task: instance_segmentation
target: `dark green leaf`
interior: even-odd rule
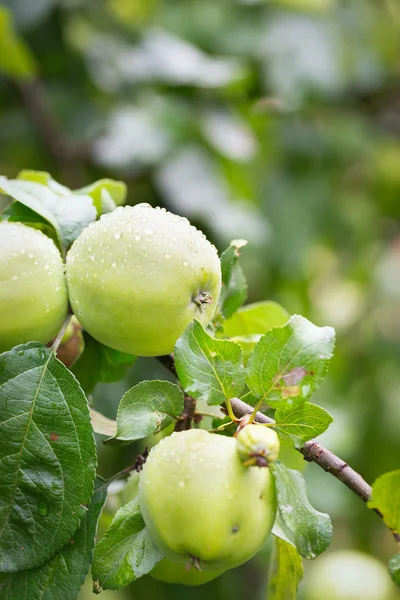
[[[27,80],[31,79],[37,74],[37,66],[33,55],[30,50],[15,32],[11,18],[10,12],[4,7],[0,7],[0,70],[11,77],[16,79]]]
[[[104,589],[118,589],[127,585],[136,579],[150,572],[157,563],[162,559],[163,555],[149,535],[140,511],[139,502],[136,498],[118,510],[106,534],[95,547],[92,574],[97,587]]]
[[[332,327],[317,327],[300,315],[294,315],[285,327],[278,327],[270,330],[260,339],[251,356],[246,370],[246,381],[251,391],[263,401],[268,404],[277,405],[284,405],[298,403],[308,399],[318,387],[326,374],[333,351],[335,335]]]
[[[127,370],[135,361],[137,357],[133,355],[118,351],[103,345],[95,340],[86,332],[84,332],[84,351],[72,367],[71,370],[77,378],[86,393],[91,393],[98,382],[111,382],[121,380],[125,375]]]
[[[372,497],[367,506],[372,509],[377,509],[382,514],[384,522],[392,531],[400,534],[400,470],[390,472],[386,473],[374,481],[372,488]]]
[[[141,382],[126,392],[122,398],[118,408],[117,419],[117,431],[115,438],[122,440],[132,440],[141,439],[147,436],[160,431],[175,421],[183,411],[184,403],[183,393],[176,384],[166,381],[153,380]]]
[[[46,561],[65,544],[78,525],[91,498],[96,466],[96,453],[94,439],[86,397],[71,373],[49,350],[39,343],[32,342],[0,355],[0,480],[3,488],[0,497],[0,570],[11,571],[33,568]]]
[[[197,399],[202,399],[211,405],[221,404],[226,400],[239,395],[244,386],[244,369],[242,359],[242,351],[239,345],[233,342],[225,340],[217,340],[209,336],[198,321],[193,321],[178,340],[175,346],[175,366],[181,383],[185,391]]]
[[[245,301],[247,297],[247,283],[243,272],[240,266],[237,262],[240,256],[239,249],[248,243],[244,240],[235,240],[231,242],[230,247],[222,253],[221,258],[222,282],[222,288],[219,303],[221,313],[226,320],[233,315],[236,311]]]
[[[5,574],[3,579],[0,579],[0,597],[4,600],[75,600],[91,564],[93,555],[94,539],[97,527],[97,523],[107,495],[107,487],[101,484],[93,494],[90,506],[82,519],[79,527],[73,534],[70,540],[47,562],[35,569],[22,571],[14,574]]]
[[[392,578],[392,579],[396,585],[400,587],[400,553],[398,553],[392,557],[389,562],[389,571]]]
[[[332,527],[329,515],[316,511],[311,505],[307,497],[305,482],[300,472],[287,468],[281,461],[277,461],[270,466],[275,475],[276,483],[278,507],[283,521],[292,535],[298,551],[305,559],[313,559],[326,550],[332,539]]]
[[[281,539],[275,539],[274,551],[272,557],[270,576],[268,581],[267,596],[267,600],[297,600],[297,590],[304,573],[301,557],[294,546]]]
[[[274,427],[279,434],[281,438],[287,445],[299,448],[307,441],[322,434],[329,426],[333,419],[329,413],[322,408],[311,403],[305,402],[293,407],[283,407],[278,409],[274,416],[276,423],[276,427]]]

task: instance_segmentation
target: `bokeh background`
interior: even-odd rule
[[[128,182],[128,202],[158,204],[191,219],[222,251],[233,237],[249,239],[241,261],[249,282],[249,301],[271,299],[321,325],[333,325],[337,332],[336,352],[328,376],[315,400],[335,416],[335,422],[323,437],[324,443],[372,482],[379,474],[399,468],[400,448],[400,3],[393,0],[9,0],[0,2],[11,10],[17,32],[28,48],[18,66],[8,63],[4,21],[0,23],[0,150],[0,173],[12,178],[23,168],[47,170],[63,184],[77,188],[103,176]],[[392,538],[376,515],[338,481],[294,455],[287,455],[288,465],[304,470],[312,504],[333,516],[334,536],[331,552],[354,548],[374,556],[384,563],[397,551]],[[268,547],[251,562],[198,589],[164,585],[145,577],[123,591],[102,594],[105,600],[172,599],[255,600],[265,598]],[[169,378],[154,360],[139,360],[122,382],[98,385],[94,394],[95,407],[111,418],[124,391],[143,378]],[[130,464],[143,445],[105,449],[99,439],[100,473],[106,477]],[[308,600],[307,586],[320,559],[307,567],[301,597]],[[87,600],[92,597],[89,581],[78,598]],[[35,78],[22,81],[17,77],[25,67]],[[393,586],[389,593],[392,600],[400,596]]]

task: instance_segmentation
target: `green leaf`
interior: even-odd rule
[[[270,468],[275,473],[278,508],[283,521],[292,535],[298,551],[305,559],[313,559],[326,550],[332,540],[332,527],[329,515],[316,511],[311,505],[307,497],[305,482],[300,472],[287,468],[281,461],[276,461]]]
[[[23,170],[18,174],[17,179],[31,181],[44,185],[60,196],[67,197],[73,195],[82,196],[90,196],[96,209],[98,217],[104,213],[113,211],[116,207],[126,203],[127,187],[124,182],[110,179],[102,179],[82,188],[73,191],[54,180],[48,172],[31,170]]]
[[[23,223],[28,226],[31,226],[41,231],[53,240],[56,245],[61,250],[60,239],[56,229],[50,222],[33,210],[19,202],[13,201],[3,210],[0,216],[0,221],[7,221]],[[0,181],[0,187],[1,185],[1,179]]]
[[[117,181],[110,179],[102,179],[73,192],[76,194],[81,194],[90,196],[93,200],[98,215],[113,211],[116,207],[125,204],[127,192],[127,187],[125,183],[121,181]]]
[[[30,170],[23,170],[18,173],[17,178],[18,180],[22,180],[35,182],[43,185],[49,188],[55,193],[60,196],[67,197],[71,195],[71,190],[65,186],[64,186],[53,179],[50,173],[44,171]]]
[[[208,335],[202,326],[198,321],[193,321],[178,340],[175,346],[175,366],[181,383],[186,392],[195,398],[204,400],[211,405],[218,405],[233,397],[238,396],[243,388],[244,382],[244,369],[242,359],[242,351],[239,345],[233,342],[225,340],[217,340]]]
[[[230,318],[245,301],[247,297],[247,283],[243,272],[240,266],[237,262],[240,256],[239,249],[248,243],[244,240],[233,240],[229,248],[222,253],[221,258],[222,282],[222,288],[219,303],[221,313],[225,319]]]
[[[84,351],[74,364],[71,369],[86,393],[91,393],[98,382],[109,382],[118,381],[124,377],[128,368],[132,366],[137,357],[133,355],[118,351],[103,345],[95,340],[86,332],[84,332]]]
[[[276,412],[274,416],[276,423],[275,429],[279,434],[282,440],[290,446],[297,448],[301,447],[305,442],[322,434],[329,426],[333,419],[327,411],[320,407],[311,403],[305,402],[296,406],[279,408]]]
[[[39,215],[43,219],[49,223],[55,230],[60,248],[67,249],[84,228],[96,219],[96,211],[91,196],[75,195],[63,196],[43,184],[22,179],[10,180],[0,177],[0,191],[8,195],[18,203],[22,204]],[[1,219],[16,220],[13,211],[14,209],[20,213],[20,208],[14,203],[7,207],[6,217],[2,215]]]
[[[176,420],[182,412],[184,407],[184,399],[182,391],[172,382],[154,380],[152,381],[142,381],[124,394],[119,405],[117,415],[117,431],[115,438],[121,440],[137,440],[162,430]]]
[[[269,330],[273,328],[285,325],[289,318],[289,313],[277,303],[270,301],[264,301],[247,305],[242,307],[230,318],[225,321],[223,325],[224,329],[224,336],[228,337],[241,336],[245,336],[257,334],[264,334]]]
[[[275,536],[288,543],[295,547],[296,546],[293,534],[289,528],[286,525],[279,510],[278,510],[274,524],[271,533]]]
[[[18,36],[14,29],[10,12],[4,7],[0,7],[0,71],[11,77],[16,79],[27,80],[34,78],[37,73],[37,65],[34,57],[27,45]]]
[[[273,405],[284,405],[298,403],[308,399],[318,387],[324,378],[333,352],[335,335],[333,328],[329,327],[317,327],[302,316],[294,315],[284,327],[274,328],[269,331],[260,339],[251,356],[246,370],[246,381],[251,391],[265,403]]]
[[[275,543],[271,566],[270,576],[268,582],[267,594],[266,598],[269,600],[297,600],[297,594],[298,586],[303,576],[303,569],[302,560],[296,549],[289,543],[281,539],[275,539]]]
[[[386,473],[375,480],[372,487],[372,497],[367,506],[372,509],[377,509],[381,514],[385,523],[389,529],[394,532],[400,534],[400,470],[390,472]]]
[[[98,489],[93,494],[91,503],[78,528],[67,543],[47,562],[34,569],[22,571],[14,574],[5,574],[2,580],[0,574],[0,597],[4,600],[61,600],[75,600],[91,564],[93,556],[94,539],[96,532],[98,520],[107,496],[107,488],[103,485],[98,485]]]
[[[118,510],[106,534],[95,547],[92,573],[97,589],[117,589],[126,586],[140,577],[150,572],[153,568],[164,556],[149,535],[140,511],[139,502],[136,498]]]
[[[400,553],[398,553],[392,557],[389,562],[389,571],[392,578],[392,579],[396,585],[400,587]]]
[[[0,480],[3,488],[0,497],[0,571],[13,571],[33,568],[46,561],[65,544],[78,525],[92,496],[96,464],[96,450],[87,401],[85,395],[70,371],[42,344],[32,342],[0,355]]]

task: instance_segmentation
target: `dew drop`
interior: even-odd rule
[[[136,235],[135,238],[136,241],[140,241],[141,240],[141,236],[140,235]]]
[[[172,256],[171,254],[167,253],[165,253],[164,256],[166,259],[170,259]]]
[[[185,483],[182,479],[178,484],[180,488],[183,488],[185,485]]]
[[[118,240],[120,239],[122,234],[120,233],[122,232],[118,231],[114,233],[114,238]]]
[[[154,230],[150,228],[145,228],[145,230],[144,231],[146,235],[152,235],[154,234]]]

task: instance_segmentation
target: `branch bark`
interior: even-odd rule
[[[70,139],[64,132],[55,118],[47,99],[45,91],[42,83],[38,78],[26,81],[18,80],[15,81],[27,110],[39,134],[53,156],[58,163],[60,169],[68,182],[76,186],[83,185],[84,179],[82,168],[85,161],[90,158],[90,144],[79,142]]]
[[[365,481],[361,475],[352,468],[344,461],[329,450],[314,440],[311,440],[298,449],[306,461],[313,462],[322,468],[325,472],[329,473],[338,479],[362,500],[366,502],[371,499],[372,491],[372,487]],[[254,408],[238,398],[230,399],[231,406],[235,415],[239,419],[247,415],[252,415]],[[173,374],[177,375],[175,367],[173,355],[169,355],[156,358]],[[271,424],[275,423],[274,419],[257,411],[255,422],[267,424]],[[394,538],[397,542],[400,542],[400,534],[391,530]],[[194,407],[196,401],[186,394],[184,398],[192,400]],[[383,519],[383,515],[377,510],[374,511]]]

